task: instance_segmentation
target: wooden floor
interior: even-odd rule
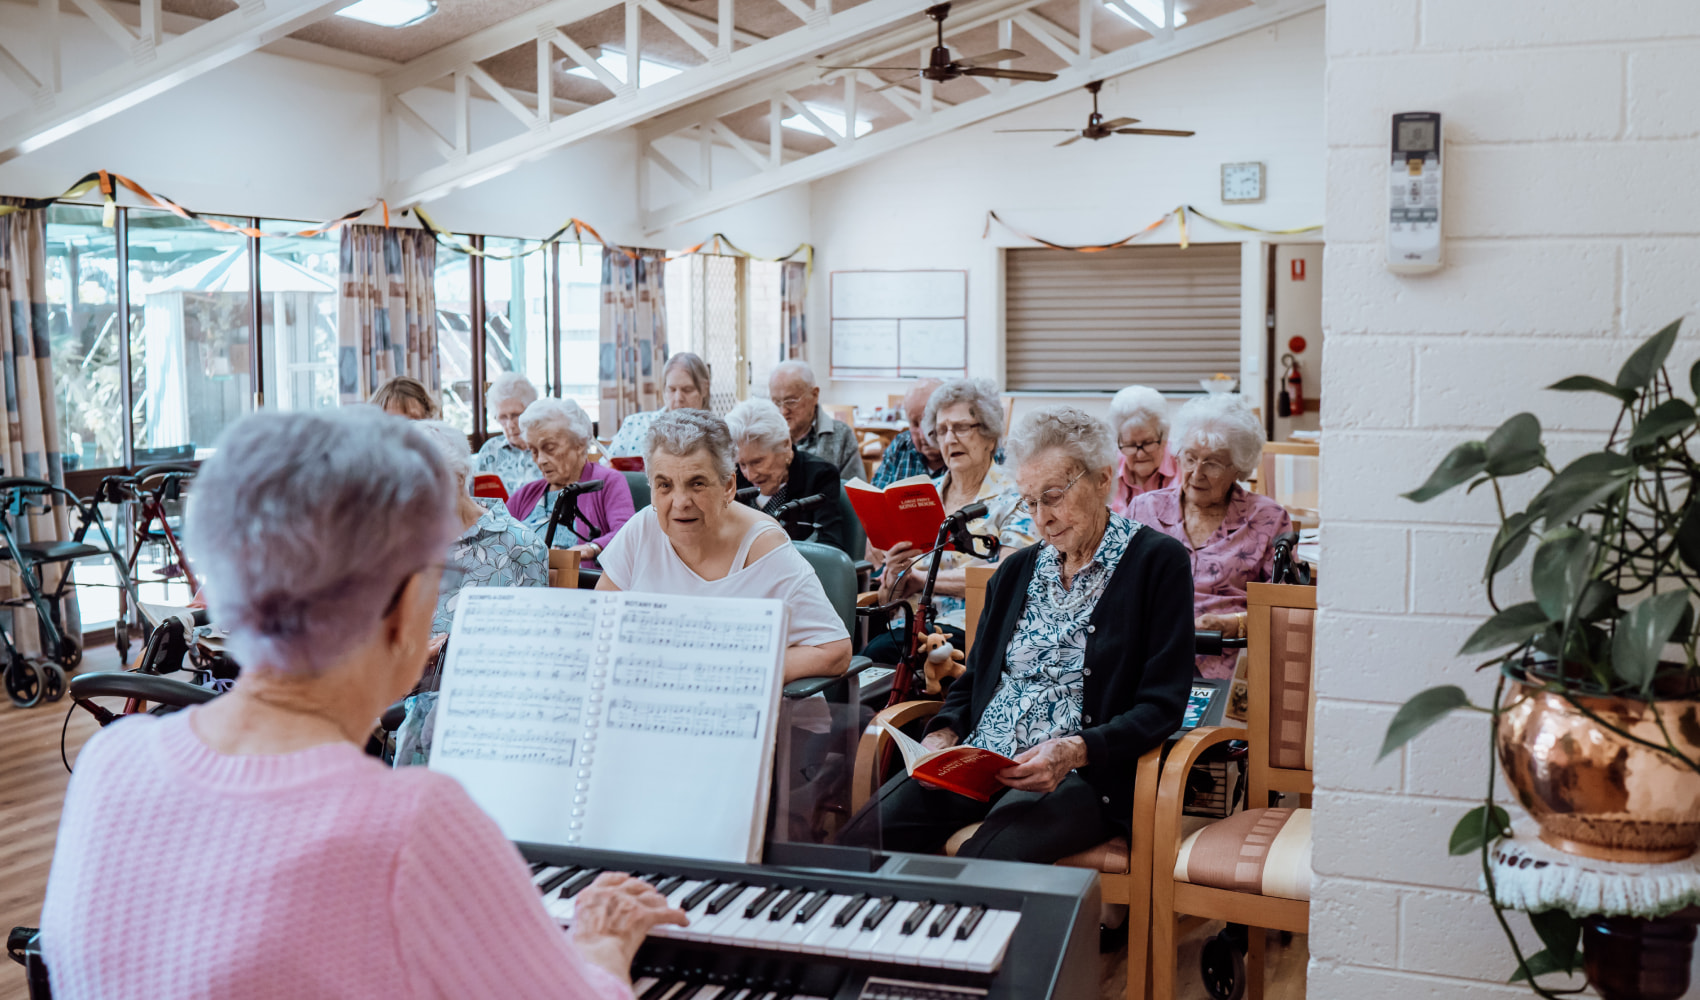
[[[37,925],[68,776],[60,758],[60,733],[72,704],[68,700],[27,710],[17,710],[0,698],[0,934],[17,925]],[[1285,947],[1270,938],[1267,1000],[1303,1000],[1308,951],[1302,934]],[[1197,971],[1198,954],[1204,937],[1220,929],[1220,925],[1211,925],[1181,941],[1177,1000],[1208,1000]],[[1124,996],[1126,951],[1103,957],[1102,1000],[1115,1000]],[[65,747],[74,767],[77,751],[98,727],[86,711],[71,712]],[[19,967],[0,961],[0,1000],[26,1000],[27,994]],[[115,669],[119,663],[111,646],[89,650],[83,669]]]

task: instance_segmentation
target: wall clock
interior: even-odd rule
[[[1264,196],[1264,181],[1265,167],[1262,162],[1243,162],[1221,164],[1221,200],[1225,203],[1240,203],[1261,201]]]

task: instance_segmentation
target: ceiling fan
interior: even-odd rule
[[[1042,72],[998,68],[989,64],[1021,58],[1025,53],[1011,49],[1002,49],[967,58],[953,59],[949,47],[945,44],[943,26],[950,10],[950,3],[943,3],[927,8],[925,14],[937,24],[937,44],[932,48],[927,66],[918,70],[921,78],[937,82],[946,82],[965,76],[971,76],[1041,82],[1054,80],[1058,74]],[[831,70],[868,70],[878,72],[916,72],[914,66],[827,66],[821,68]]]
[[[1098,97],[1103,81],[1091,81],[1085,87],[1093,96],[1093,108],[1086,127],[1081,130],[1066,128],[1028,129],[1001,129],[996,131],[1009,133],[1026,132],[1078,132],[1056,145],[1065,146],[1082,139],[1100,140],[1111,135],[1150,135],[1180,137],[1194,136],[1194,131],[1125,127],[1136,123],[1138,119],[1124,117],[1105,120],[1098,109]]]

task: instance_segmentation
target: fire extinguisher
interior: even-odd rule
[[[1279,393],[1277,404],[1277,412],[1280,417],[1299,416],[1304,414],[1304,403],[1301,376],[1296,358],[1291,354],[1284,354],[1281,360],[1285,368],[1285,385]]]

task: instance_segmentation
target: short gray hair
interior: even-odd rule
[[[748,399],[738,404],[724,417],[734,447],[750,444],[766,451],[773,451],[791,443],[792,437],[789,427],[779,409],[771,401],[759,399]]]
[[[770,384],[773,379],[784,377],[796,378],[801,381],[809,388],[818,388],[817,378],[811,366],[801,360],[794,359],[782,362],[775,367],[770,375]]]
[[[534,433],[564,432],[578,439],[581,444],[588,446],[593,438],[592,424],[587,414],[574,400],[546,397],[537,400],[528,405],[519,418],[520,432],[529,444],[534,441]]]
[[[711,371],[701,357],[692,352],[680,352],[669,358],[662,370],[662,382],[664,386],[670,372],[676,368],[682,369],[689,375],[703,399],[706,409],[711,395]]]
[[[415,426],[433,443],[452,478],[461,483],[470,491],[473,468],[472,454],[467,437],[463,432],[440,420],[418,421]]]
[[[1109,423],[1113,434],[1119,437],[1123,429],[1131,422],[1141,426],[1154,424],[1157,428],[1159,436],[1166,437],[1170,429],[1167,403],[1157,390],[1143,385],[1130,385],[1117,392],[1111,400],[1109,411]]]
[[[1054,450],[1062,452],[1077,461],[1089,472],[1111,469],[1118,454],[1115,439],[1105,422],[1076,407],[1065,405],[1053,405],[1027,413],[1019,420],[1008,441],[1007,452],[1014,466],[1019,467],[1040,454]]]
[[[539,393],[536,387],[524,374],[514,371],[504,371],[495,377],[485,394],[492,411],[505,401],[516,398],[528,406],[539,398]]]
[[[659,451],[677,457],[688,457],[700,450],[708,453],[723,484],[734,479],[735,455],[730,432],[725,421],[704,410],[673,410],[663,412],[652,422],[644,444],[645,469],[652,477],[654,456]]]
[[[1240,394],[1220,392],[1193,399],[1181,408],[1174,419],[1172,453],[1178,456],[1184,451],[1196,445],[1213,451],[1224,450],[1229,452],[1238,478],[1247,479],[1257,470],[1264,443],[1264,429]]]
[[[922,421],[922,429],[930,441],[937,445],[936,423],[939,410],[960,403],[968,403],[979,421],[995,442],[1002,442],[1005,430],[1002,403],[996,383],[989,379],[955,379],[944,382],[929,398]]]
[[[262,665],[305,675],[320,672],[369,636],[408,577],[441,559],[458,532],[450,475],[431,438],[415,424],[372,407],[350,407],[332,410],[257,413],[238,420],[219,437],[217,453],[199,468],[186,519],[186,546],[206,578],[211,615],[228,633],[232,656],[248,670]]]

